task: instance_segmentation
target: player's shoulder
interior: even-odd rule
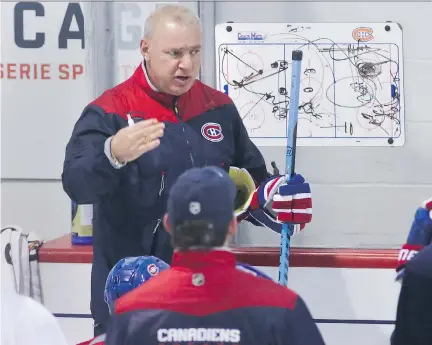
[[[432,278],[432,244],[426,246],[412,259],[407,262],[406,266],[406,270],[411,271],[411,272]]]
[[[213,102],[215,106],[220,106],[233,104],[232,100],[229,96],[222,92],[204,83],[199,80],[196,80],[191,90],[191,96],[195,98],[197,96]]]
[[[241,279],[248,283],[254,283],[254,285],[268,289],[268,290],[280,295],[293,296],[298,296],[295,292],[280,284],[272,280],[249,273],[237,268],[236,269],[235,274]]]
[[[118,298],[115,302],[115,309],[116,313],[125,313],[134,310],[138,308],[141,302],[145,305],[148,303],[148,297],[151,296],[152,303],[153,302],[159,301],[159,297],[163,291],[172,291],[171,286],[176,282],[174,270],[170,267],[147,281],[126,294]]]
[[[250,299],[257,305],[263,305],[286,308],[291,310],[295,308],[297,301],[299,297],[296,292],[269,279],[253,275],[244,271],[236,269],[235,276],[236,276],[237,286],[243,287],[244,299]]]

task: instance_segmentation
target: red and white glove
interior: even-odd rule
[[[251,197],[248,211],[249,215],[254,221],[275,231],[281,234],[282,226],[284,223],[293,225],[293,235],[299,232],[304,228],[306,224],[311,222],[312,218],[312,202],[310,186],[300,174],[297,174],[287,182],[285,176],[280,175],[271,177],[264,181],[255,191]]]

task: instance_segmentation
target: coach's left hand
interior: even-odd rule
[[[300,174],[296,174],[293,178],[286,182],[279,184],[277,190],[272,199],[273,201],[271,208],[277,216],[277,220],[283,223],[298,224],[303,224],[310,223],[312,218],[312,203],[310,186]]]
[[[306,224],[311,222],[312,218],[312,202],[310,186],[300,174],[296,174],[287,182],[285,176],[273,176],[264,181],[257,189],[250,204],[249,211],[250,216],[260,224],[280,233],[284,223],[294,225],[293,234],[296,234],[304,228]]]

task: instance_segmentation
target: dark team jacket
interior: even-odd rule
[[[173,262],[170,268],[124,296],[116,302],[115,312],[110,321],[104,345],[153,345],[196,344],[293,345],[323,345],[324,341],[308,309],[302,299],[292,291],[270,280],[252,275],[236,268],[235,257],[232,252],[221,250],[206,252],[174,252]]]
[[[432,267],[432,244],[421,250],[414,258],[406,263],[404,277],[402,283],[397,309],[396,322],[395,328],[391,340],[391,345],[428,345],[432,344]]]
[[[161,227],[161,220],[165,211],[168,191],[177,177],[189,168],[210,165],[221,166],[228,170],[230,166],[245,167],[260,184],[268,175],[264,160],[260,152],[250,140],[236,107],[228,96],[197,81],[187,93],[179,97],[175,97],[155,91],[149,83],[141,65],[129,79],[104,93],[97,99],[86,107],[74,127],[70,140],[67,145],[62,176],[63,188],[70,198],[79,204],[94,204],[93,235],[96,256],[101,251],[106,251],[112,266],[122,257],[153,254],[170,263],[172,254],[168,234],[164,231],[158,231]],[[113,168],[104,153],[104,142],[127,124],[127,113],[136,121],[155,117],[166,125],[160,146],[120,169]]]

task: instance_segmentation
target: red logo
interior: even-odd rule
[[[212,142],[217,142],[221,141],[224,137],[223,135],[221,126],[217,123],[207,123],[202,126],[201,131],[202,136],[206,139]]]
[[[159,271],[158,267],[154,264],[151,264],[147,266],[147,271],[148,269],[149,274],[153,276],[157,274]]]
[[[366,42],[371,40],[374,39],[373,33],[373,29],[366,27],[359,27],[352,31],[352,36],[355,41]]]

